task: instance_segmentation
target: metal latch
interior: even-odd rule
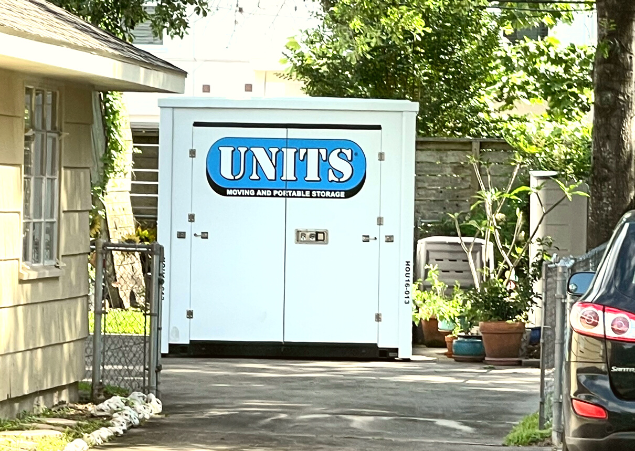
[[[193,319],[193,310],[186,310],[186,318],[189,319]]]
[[[385,161],[385,153],[383,152],[379,152],[378,156],[378,160],[381,161]]]
[[[394,235],[386,235],[385,238],[385,242],[390,243],[394,242]]]
[[[368,235],[362,235],[362,241],[365,242],[369,242],[375,240],[377,240],[377,237],[371,237]]]
[[[384,217],[380,216],[378,217],[377,218],[377,225],[380,225],[378,226],[384,225]]]
[[[329,240],[329,234],[328,230],[322,229],[295,229],[295,244],[328,244]]]
[[[190,149],[189,152],[189,157],[191,158],[195,158],[196,156],[196,149]]]
[[[380,313],[376,313],[375,316],[375,322],[381,322],[382,320],[382,314]]]
[[[200,237],[202,239],[208,239],[208,232],[201,232],[201,234],[194,233],[194,237]]]
[[[177,231],[177,239],[185,239],[186,237],[186,232],[184,231]]]
[[[195,222],[195,215],[194,213],[190,213],[189,215],[188,213],[188,222]]]

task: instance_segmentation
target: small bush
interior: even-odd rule
[[[509,446],[528,446],[530,445],[544,442],[551,437],[551,428],[540,430],[539,427],[539,417],[537,412],[536,414],[529,415],[522,419],[520,423],[516,425],[504,440],[504,445]]]

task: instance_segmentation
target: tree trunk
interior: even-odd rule
[[[597,0],[598,46],[595,59],[594,80],[595,100],[594,104],[593,153],[590,183],[590,208],[587,243],[589,249],[596,247],[609,239],[613,229],[623,214],[634,207],[635,189],[635,85],[634,59],[635,19],[635,2],[631,0]]]

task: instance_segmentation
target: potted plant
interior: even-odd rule
[[[486,355],[486,361],[499,364],[518,364],[520,349],[525,331],[525,321],[539,294],[534,292],[534,283],[540,275],[540,268],[546,255],[545,248],[549,248],[551,243],[533,240],[544,218],[560,203],[575,194],[586,195],[575,190],[576,186],[567,186],[555,179],[563,192],[563,199],[550,206],[542,205],[542,210],[531,236],[525,229],[527,225],[523,208],[526,204],[521,195],[536,195],[540,187],[514,186],[521,167],[518,163],[514,169],[505,189],[501,190],[493,186],[489,163],[470,159],[480,188],[475,196],[476,200],[471,207],[471,217],[460,225],[459,214],[452,215],[461,245],[467,256],[471,271],[474,285],[466,294],[472,316],[478,320]],[[472,251],[475,242],[467,244],[463,238],[465,229],[470,230],[475,238],[481,238],[485,241],[483,261],[497,260],[495,267],[484,266],[483,270],[477,270]],[[532,264],[529,258],[529,247],[531,243],[537,243],[539,250]],[[491,248],[495,255],[488,255]],[[485,177],[480,173],[484,167]]]
[[[461,308],[457,318],[457,325],[453,333],[456,337],[452,344],[453,351],[452,356],[456,362],[481,362],[485,357],[485,352],[481,336],[473,333],[475,327],[477,323],[468,297],[464,294],[462,298]]]
[[[451,340],[446,340],[456,325],[456,318],[460,304],[460,288],[455,286],[451,296],[446,295],[448,285],[439,280],[439,271],[437,267],[427,266],[428,272],[426,280],[430,285],[429,289],[423,289],[420,279],[415,285],[412,298],[413,320],[417,326],[421,323],[424,336],[424,343],[429,346],[448,346],[449,353],[451,349]]]

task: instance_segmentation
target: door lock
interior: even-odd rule
[[[208,239],[208,232],[201,232],[201,234],[194,233],[194,237],[200,237],[202,239]]]
[[[365,242],[369,242],[375,240],[377,240],[377,237],[371,237],[368,235],[362,235],[362,241]]]

